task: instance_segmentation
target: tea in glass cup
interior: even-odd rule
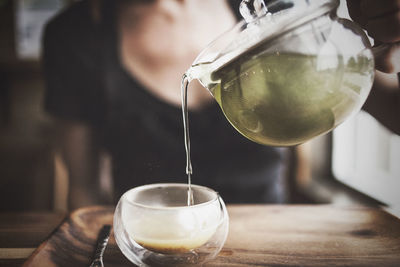
[[[201,263],[215,258],[224,244],[228,233],[228,216],[225,205],[218,193],[206,187],[195,185],[191,185],[194,201],[193,205],[188,205],[187,200],[188,184],[152,184],[134,188],[126,192],[119,201],[114,216],[114,230],[116,242],[123,253],[129,260],[140,266],[188,266]]]

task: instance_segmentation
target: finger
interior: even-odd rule
[[[367,18],[375,18],[380,17],[398,12],[400,9],[400,0],[362,0],[359,7],[362,15],[363,16]]]
[[[400,41],[400,12],[383,17],[378,18],[367,21],[365,28],[370,36],[374,38],[375,40],[386,43],[391,43]]]
[[[399,73],[400,71],[400,43],[395,43],[391,44],[386,44],[382,46],[375,47],[373,48],[375,59],[375,65],[376,69],[386,73]]]

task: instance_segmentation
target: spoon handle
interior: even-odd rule
[[[96,249],[94,253],[93,259],[91,264],[90,267],[102,267],[104,266],[103,261],[103,255],[107,244],[109,239],[111,229],[111,225],[104,225],[100,231],[98,235],[98,238],[96,244]]]

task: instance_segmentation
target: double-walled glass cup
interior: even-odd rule
[[[206,187],[195,185],[191,185],[194,201],[193,205],[187,205],[188,184],[151,184],[134,188],[126,192],[119,201],[114,216],[114,232],[116,241],[123,254],[132,262],[139,266],[189,266],[193,264],[200,264],[217,256],[227,238],[229,220],[225,205],[218,193]]]

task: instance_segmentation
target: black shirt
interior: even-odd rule
[[[103,146],[110,154],[112,158],[114,183],[117,200],[126,190],[139,185],[160,182],[187,182],[185,171],[185,156],[182,115],[180,108],[171,105],[155,97],[122,67],[117,52],[116,30],[112,9],[106,5],[102,22],[96,23],[92,21],[88,1],[83,0],[74,4],[51,21],[45,29],[43,58],[47,90],[45,104],[46,110],[56,116],[66,119],[83,121],[93,127],[101,137]],[[285,198],[284,182],[285,150],[259,145],[248,140],[239,134],[228,122],[216,102],[198,111],[189,113],[190,134],[192,151],[193,176],[192,182],[210,187],[218,191],[227,203],[283,202]]]

